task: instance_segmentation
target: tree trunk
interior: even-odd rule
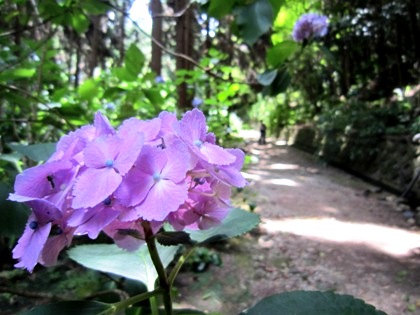
[[[163,34],[162,29],[162,19],[161,15],[163,11],[161,1],[159,0],[151,0],[150,2],[149,9],[151,13],[153,21],[152,28],[152,37],[161,44],[162,42],[162,38]],[[161,76],[162,64],[162,48],[157,45],[153,40],[152,42],[152,49],[151,53],[152,57],[150,66],[152,70],[157,76]]]
[[[194,46],[194,38],[193,34],[194,30],[194,14],[193,7],[189,6],[187,10],[184,9],[189,5],[189,0],[175,0],[175,12],[182,12],[185,10],[184,14],[177,18],[176,27],[176,53],[192,57]],[[189,90],[187,83],[183,82],[177,86],[178,100],[177,107],[183,111],[191,108],[191,103],[194,95],[192,90]],[[176,61],[176,65],[177,71],[182,70],[192,70],[193,68],[192,64],[184,58],[177,56]]]
[[[88,58],[88,76],[91,77],[93,76],[94,70],[98,64],[99,58],[100,40],[101,42],[100,25],[101,16],[99,15],[94,15],[91,18],[92,25],[91,23],[92,28],[91,33],[92,31],[90,47],[91,49],[90,55]]]
[[[123,62],[125,55],[125,49],[124,40],[126,36],[125,27],[125,23],[127,6],[126,1],[123,1],[122,6],[120,19],[119,32],[118,44],[119,56],[118,65],[121,66]]]

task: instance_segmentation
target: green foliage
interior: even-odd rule
[[[226,239],[238,236],[243,234],[249,231],[255,227],[259,223],[260,219],[258,215],[238,208],[233,208],[229,213],[227,217],[223,220],[221,224],[215,227],[205,230],[196,231],[192,231],[186,230],[186,232],[189,232],[191,239],[202,244],[210,242],[214,240],[219,240]]]
[[[82,315],[98,315],[102,314],[104,315],[108,314],[112,314],[113,309],[111,305],[94,301],[65,301],[52,304],[38,306],[31,310],[21,313],[23,315],[52,315],[59,314],[68,315],[72,315],[76,313]]]
[[[368,161],[373,158],[378,153],[380,149],[377,144],[384,135],[391,134],[409,134],[412,127],[410,117],[412,110],[403,102],[392,103],[386,106],[378,104],[369,104],[362,102],[350,102],[346,105],[341,105],[324,112],[319,118],[317,124],[321,133],[321,138],[324,138],[323,149],[327,156],[337,156],[345,148],[347,159],[352,162],[363,161]]]
[[[272,84],[278,73],[278,71],[276,70],[268,70],[263,73],[259,75],[258,75],[257,79],[260,84],[264,86],[268,86]]]
[[[26,145],[14,143],[9,143],[8,145],[12,150],[17,152],[23,156],[25,156],[32,160],[36,162],[40,162],[45,161],[55,152],[56,148],[56,143],[42,143],[30,145]]]
[[[286,91],[291,81],[291,77],[289,72],[287,68],[281,68],[283,69],[275,70],[275,74],[276,74],[270,85],[264,87],[263,92],[264,95],[273,96],[275,96]]]
[[[386,315],[384,312],[377,310],[371,305],[367,304],[363,301],[355,298],[349,295],[342,295],[331,292],[307,291],[293,291],[275,295],[265,298],[249,309],[241,313],[243,315],[276,314],[312,315],[338,315]]]
[[[250,45],[254,44],[258,39],[262,35],[267,32],[272,25],[274,17],[274,12],[272,4],[269,0],[256,0],[250,4],[242,7],[238,7],[236,13],[237,16],[236,23],[238,27],[238,31],[244,41]]]
[[[69,257],[84,266],[92,269],[114,274],[120,276],[139,281],[145,284],[150,291],[154,289],[155,281],[157,277],[157,273],[149,254],[147,247],[144,245],[134,252],[129,252],[120,248],[115,245],[100,244],[96,245],[80,245],[68,251]],[[158,246],[159,254],[165,266],[168,266],[173,259],[178,249],[175,245],[171,247]]]
[[[202,247],[196,247],[190,255],[184,266],[184,269],[190,270],[194,272],[203,272],[207,270],[210,265],[218,266],[222,266],[222,260],[219,254],[214,250],[208,248]]]
[[[135,78],[139,75],[143,67],[145,59],[145,57],[141,51],[136,45],[132,44],[128,49],[126,52],[125,57],[124,63],[125,69],[131,75]]]
[[[236,0],[211,0],[210,3],[208,10],[208,14],[213,17],[217,19],[220,19],[225,16],[231,12]]]
[[[0,237],[7,238],[10,240],[11,245],[22,233],[29,214],[29,211],[26,206],[20,203],[12,202],[7,200],[8,196],[12,191],[12,188],[5,184],[0,181]]]
[[[272,67],[275,68],[279,67],[297,51],[298,47],[297,43],[293,41],[287,40],[286,40],[272,47],[267,51],[266,60],[267,64]]]
[[[210,49],[208,55],[202,58],[200,64],[202,67],[211,68],[213,73],[219,73],[220,75],[216,77],[198,69],[190,71],[185,70],[177,72],[177,79],[174,84],[179,84],[183,82],[187,83],[195,93],[194,96],[203,100],[203,104],[198,107],[206,114],[209,129],[216,135],[220,145],[227,146],[237,146],[237,139],[233,136],[239,127],[236,123],[232,114],[238,111],[239,108],[246,108],[247,105],[244,100],[254,97],[249,85],[243,83],[244,78],[243,74],[238,67],[228,66],[224,64],[228,56],[214,49]]]

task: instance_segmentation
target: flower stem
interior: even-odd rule
[[[182,255],[181,256],[178,260],[176,264],[171,271],[171,272],[168,279],[169,285],[172,287],[176,277],[181,269],[182,265],[184,264],[187,259],[191,254],[196,247],[197,246],[193,246],[187,250],[187,252]]]
[[[158,275],[158,287],[162,290],[162,294],[166,315],[172,315],[172,304],[171,289],[171,285],[168,281],[168,279],[165,268],[163,265],[158,252],[154,235],[149,221],[143,221],[142,224],[145,234],[145,240],[148,247],[149,253]]]
[[[127,299],[121,301],[114,304],[114,314],[116,314],[121,311],[134,304],[145,300],[154,298],[158,295],[163,293],[163,289],[159,288],[152,291],[136,295]]]
[[[150,296],[150,300],[151,314],[154,315],[159,315],[159,310],[157,297],[156,296],[152,296],[151,298]]]

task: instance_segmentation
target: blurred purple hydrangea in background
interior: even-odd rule
[[[62,137],[57,144],[55,153],[43,164],[27,169],[16,177],[14,193],[9,195],[10,200],[26,203],[32,210],[23,233],[13,251],[13,257],[19,261],[15,266],[32,272],[37,263],[48,266],[54,264],[61,250],[70,245],[74,236],[85,235],[94,240],[102,231],[109,236],[117,245],[128,250],[134,250],[144,243],[144,233],[142,222],[148,221],[155,233],[168,221],[176,230],[191,229],[207,229],[220,223],[231,209],[230,201],[231,187],[244,187],[247,183],[240,171],[244,162],[244,153],[238,149],[225,149],[217,145],[215,134],[207,132],[206,118],[200,110],[195,109],[186,113],[180,121],[173,113],[163,112],[153,120],[126,119],[118,129],[114,129],[106,118],[100,113],[96,114],[93,125],[85,126]]]
[[[161,83],[165,83],[165,81],[162,76],[156,76],[155,79],[155,83],[159,84]]]
[[[192,101],[192,105],[194,108],[198,108],[202,105],[203,101],[202,99],[198,97],[194,97]]]
[[[328,20],[326,16],[315,13],[308,13],[302,15],[295,24],[293,30],[292,35],[293,39],[297,42],[303,42],[304,40],[308,40],[312,38],[318,37],[322,37],[326,35],[328,31]]]

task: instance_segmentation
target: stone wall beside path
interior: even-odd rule
[[[408,135],[389,135],[384,137],[374,146],[369,148],[373,154],[363,154],[363,151],[356,152],[357,156],[353,152],[355,136],[349,136],[341,134],[331,134],[326,137],[321,138],[320,134],[313,125],[300,125],[282,132],[282,137],[286,138],[288,144],[316,155],[328,162],[346,169],[391,191],[398,195],[402,195],[413,180],[417,172],[420,172],[420,145],[411,142],[412,136]],[[408,196],[417,206],[420,199],[420,178],[415,183]]]

